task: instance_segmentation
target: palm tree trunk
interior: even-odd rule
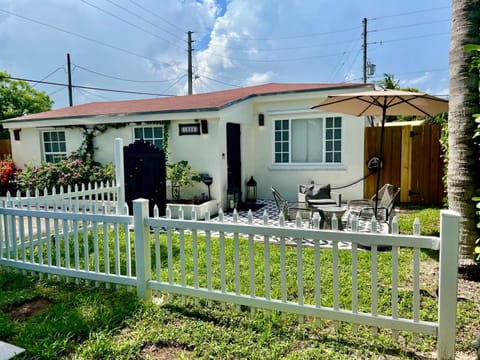
[[[470,71],[472,54],[464,51],[463,46],[470,43],[480,43],[479,33],[480,19],[480,3],[475,0],[452,0],[452,21],[449,60],[449,74],[450,80],[448,126],[448,145],[449,149],[447,179],[449,208],[461,213],[460,234],[460,267],[467,266],[473,263],[475,241],[478,236],[476,225],[475,204],[471,199],[475,194],[476,189],[480,188],[479,148],[472,138],[476,127],[473,114],[480,112],[479,101],[479,81],[478,72],[474,73]]]

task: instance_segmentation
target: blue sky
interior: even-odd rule
[[[451,3],[445,0],[364,1],[350,0],[331,1],[317,0],[61,0],[0,0],[0,69],[15,77],[67,84],[66,54],[70,53],[72,65],[72,83],[81,86],[167,95],[185,95],[187,91],[187,31],[193,31],[194,94],[272,82],[305,83],[362,82],[362,19],[367,18],[368,60],[376,65],[376,72],[368,82],[378,81],[386,73],[393,74],[402,86],[410,86],[435,95],[448,95],[448,61]],[[73,89],[73,104],[89,102],[153,97],[157,95],[129,94],[88,89]],[[43,90],[55,100],[54,108],[68,106],[68,90],[63,86],[32,83],[36,89]]]

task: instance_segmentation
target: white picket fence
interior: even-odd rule
[[[28,190],[23,194],[18,190],[14,197],[9,191],[4,199],[9,206],[21,207],[24,206],[29,206],[37,208],[44,208],[64,206],[70,210],[74,205],[78,209],[84,206],[91,211],[94,207],[98,210],[106,205],[109,213],[115,207],[116,211],[120,212],[125,211],[125,204],[120,202],[120,194],[123,189],[114,181],[110,182],[102,182],[76,185],[72,188],[69,184],[67,187],[60,187],[58,191],[54,188],[49,191],[46,187],[42,192],[38,188],[33,191]]]
[[[318,219],[314,220],[313,228],[303,227],[300,221],[293,227],[285,225],[280,217],[280,226],[268,225],[268,216],[264,220],[264,224],[254,224],[251,214],[245,223],[240,223],[235,216],[233,222],[223,222],[221,212],[218,218],[204,221],[173,219],[166,217],[148,217],[148,200],[134,200],[133,216],[122,215],[118,212],[88,212],[86,206],[31,208],[20,202],[12,203],[5,202],[0,208],[0,265],[32,272],[75,279],[136,287],[138,296],[150,302],[153,291],[165,292],[259,309],[297,314],[301,322],[305,316],[370,326],[374,329],[383,328],[431,335],[437,338],[437,355],[439,359],[453,359],[455,354],[455,336],[459,215],[448,211],[441,211],[441,237],[430,237],[417,235],[399,235],[394,223],[392,234],[365,233],[342,231],[318,230]],[[420,284],[421,274],[420,249],[440,250],[438,289],[438,321],[429,321],[421,318]],[[399,252],[404,248],[413,250],[412,283],[407,292],[399,280]],[[390,246],[391,279],[378,278],[379,246]],[[362,283],[361,255],[360,244],[370,247],[369,284]],[[399,311],[400,296],[408,296],[412,299],[412,313],[407,316]],[[379,306],[379,297],[387,288],[391,299],[391,308],[385,309]],[[351,290],[351,302],[344,304],[340,293],[347,285]],[[306,267],[314,267],[313,278],[304,277]],[[332,257],[326,271],[321,269],[327,254]],[[314,243],[313,247],[304,247],[304,238]],[[341,252],[348,252],[348,263],[343,262]],[[341,282],[345,271],[350,274],[346,284]],[[364,299],[364,286],[369,286],[368,299]],[[340,250],[339,243],[350,245],[348,250]],[[331,245],[329,249],[321,245],[327,239]],[[288,261],[293,255],[295,267]],[[325,294],[333,294],[333,299],[327,299]],[[293,239],[294,247],[286,245]],[[370,305],[366,310],[365,301]]]

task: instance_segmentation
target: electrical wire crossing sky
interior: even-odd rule
[[[34,2],[26,0],[0,0],[0,41],[2,48],[0,71],[7,71],[13,78],[28,79],[31,85],[52,97],[55,108],[68,106],[67,53],[70,54],[74,104],[101,101],[133,99],[188,94],[188,53],[187,32],[192,31],[192,71],[193,93],[201,93],[274,82],[289,83],[363,82],[364,39],[368,64],[374,64],[375,72],[369,74],[367,82],[377,82],[387,74],[393,75],[401,87],[412,87],[437,96],[448,96],[448,64],[451,6],[448,0],[408,0],[397,2],[350,0],[346,2],[330,2],[323,0],[286,1],[266,0],[161,0],[83,0],[64,2],[49,0]],[[364,37],[364,17],[367,30]]]

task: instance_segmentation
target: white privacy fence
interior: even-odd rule
[[[297,314],[301,322],[305,316],[364,325],[435,336],[438,341],[438,359],[454,359],[457,275],[458,233],[459,215],[442,210],[440,237],[398,235],[394,224],[392,234],[362,233],[347,231],[318,230],[318,219],[314,221],[313,228],[302,227],[299,220],[296,227],[286,226],[280,218],[280,226],[268,225],[268,216],[264,220],[264,224],[254,224],[250,215],[246,223],[222,221],[222,213],[217,219],[203,221],[148,217],[148,200],[134,200],[134,216],[89,212],[84,207],[31,209],[7,203],[0,207],[0,265],[39,273],[136,287],[139,296],[150,301],[152,290],[259,309]],[[438,321],[423,319],[420,287],[422,275],[420,249],[440,250],[438,289]],[[405,251],[411,252],[412,264],[405,264],[400,254]],[[411,313],[405,313],[398,303],[410,301]],[[399,276],[405,268],[412,269],[407,281]],[[387,265],[390,270],[387,278],[380,269]],[[380,246],[391,246],[388,252],[379,252]],[[348,250],[340,250],[340,244],[349,244]],[[386,296],[390,299],[387,307],[384,300]],[[329,244],[328,248],[322,246],[326,240]],[[366,246],[371,251],[361,251]],[[312,246],[304,246],[307,240]]]

